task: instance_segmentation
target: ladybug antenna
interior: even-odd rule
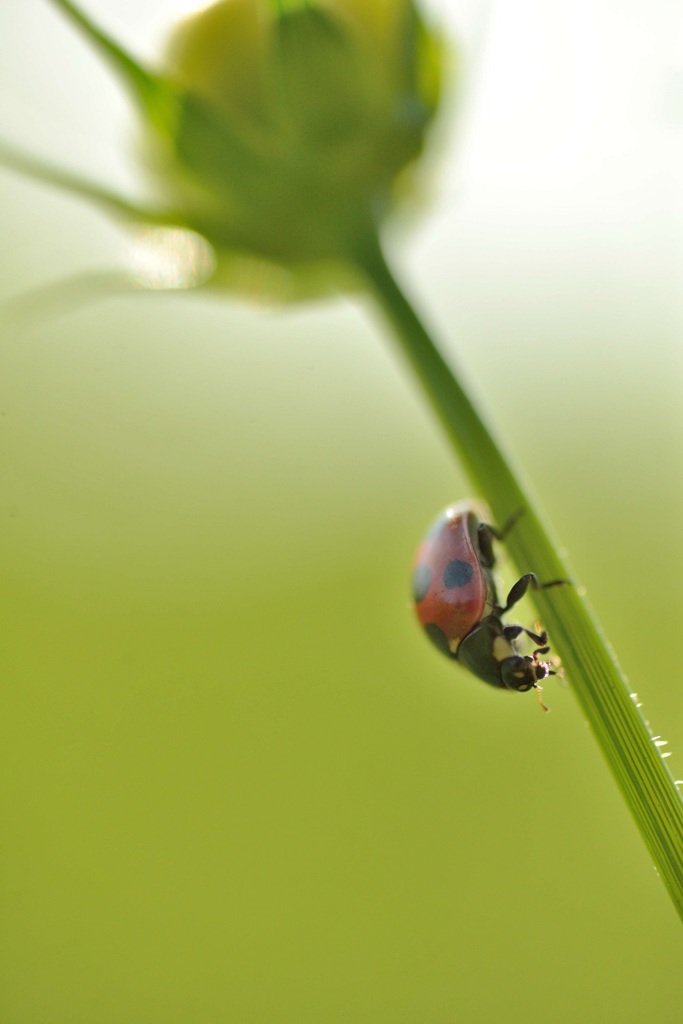
[[[538,683],[534,683],[534,687],[540,706],[544,713],[548,713],[550,710],[547,705],[543,702],[542,697],[542,687]]]

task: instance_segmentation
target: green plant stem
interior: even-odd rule
[[[172,223],[180,225],[181,219],[168,210],[157,210],[134,203],[106,188],[90,181],[65,169],[54,166],[40,159],[24,153],[7,144],[0,142],[0,165],[32,179],[45,183],[89,200],[114,214],[139,223],[165,225]]]
[[[133,91],[136,97],[149,112],[152,117],[160,100],[159,94],[164,92],[164,86],[156,76],[146,69],[109,35],[100,28],[76,5],[69,0],[51,0],[52,4],[60,10],[100,51],[118,71]]]
[[[575,585],[534,592],[533,598],[556,651],[560,654],[570,687],[576,696],[641,833],[679,914],[683,919],[683,800],[633,699],[627,683],[585,599]],[[505,542],[521,573],[532,570],[542,579],[576,578],[542,523],[537,501],[530,499],[509,460],[490,432],[450,366],[446,363],[388,266],[378,243],[371,239],[355,253],[356,265],[393,329],[394,336],[474,485],[490,506],[496,521],[501,524],[514,511],[524,508],[524,514]]]

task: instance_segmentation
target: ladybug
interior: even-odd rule
[[[503,606],[499,601],[493,571],[495,562],[493,540],[502,541],[522,512],[514,513],[500,531],[485,521],[485,514],[474,504],[467,502],[450,506],[438,518],[424,539],[417,553],[413,576],[413,594],[418,618],[429,638],[446,656],[457,661],[482,680],[497,687],[525,692],[535,688],[540,699],[539,681],[555,673],[548,662],[538,659],[549,652],[546,632],[536,633],[519,625],[505,625],[502,618],[530,589],[545,589],[569,582],[560,579],[541,584],[534,573],[525,573],[512,587]],[[537,645],[532,655],[523,655],[516,649],[515,642],[523,633]]]

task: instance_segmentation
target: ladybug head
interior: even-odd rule
[[[550,674],[549,667],[546,663],[540,662],[529,656],[516,655],[504,659],[500,664],[500,674],[503,685],[509,689],[525,692],[537,686],[538,681],[544,679]]]

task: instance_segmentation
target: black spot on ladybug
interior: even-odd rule
[[[429,622],[424,628],[429,638],[438,649],[449,657],[454,658],[455,656],[449,646],[447,636],[438,625]]]
[[[451,589],[461,587],[469,583],[475,573],[473,567],[470,563],[460,560],[453,560],[448,563],[443,572],[443,581],[446,588]]]
[[[426,563],[419,563],[415,568],[413,576],[413,592],[414,600],[418,603],[422,601],[428,592],[432,579],[432,572]]]

